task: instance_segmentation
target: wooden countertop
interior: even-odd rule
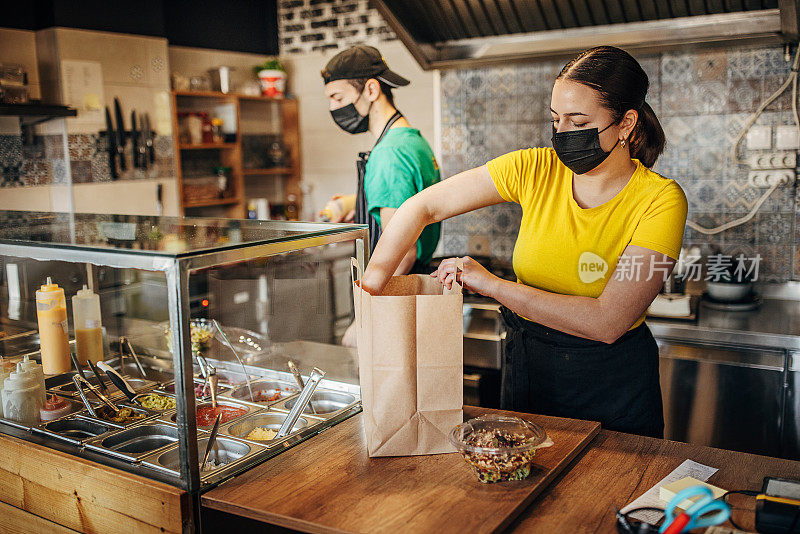
[[[653,486],[685,460],[689,459],[720,469],[707,482],[727,490],[760,490],[764,476],[800,479],[800,462],[644,437],[602,430],[600,434],[544,492],[522,513],[509,530],[516,532],[569,532],[616,533],[613,506],[621,508]],[[730,501],[734,507],[733,518],[742,527],[754,531],[753,497],[731,496]]]
[[[373,531],[396,532],[466,531],[478,533],[502,531],[514,519],[599,432],[599,423],[525,414],[526,418],[545,427],[555,444],[536,455],[531,475],[524,481],[489,484],[480,483],[458,453],[421,456],[368,458],[363,435],[363,414],[357,415],[204,494],[201,502],[205,508],[294,529],[312,532],[362,532]],[[465,407],[465,419],[494,411],[481,408]]]
[[[687,458],[720,469],[708,482],[727,489],[760,489],[763,477],[769,475],[800,479],[800,462],[784,460],[602,430],[583,450],[575,446],[573,454],[557,455],[547,461],[550,450],[543,451],[536,461],[557,463],[553,476],[543,477],[547,487],[539,486],[532,493],[528,481],[481,485],[457,454],[394,458],[368,458],[364,449],[360,413],[315,438],[305,442],[203,495],[203,507],[307,532],[391,532],[401,530],[415,532],[495,532],[505,530],[520,532],[616,532],[612,506],[622,507],[651,487]],[[526,418],[544,425],[558,444],[557,434],[565,443],[578,428],[595,423],[524,414]],[[752,528],[753,513],[734,509],[734,517],[741,525]],[[465,418],[496,411],[465,406]],[[752,498],[734,497],[731,502],[737,507],[752,507]]]

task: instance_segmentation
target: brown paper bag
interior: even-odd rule
[[[456,284],[448,291],[438,280],[427,275],[393,276],[380,296],[373,296],[362,290],[354,275],[354,297],[362,404],[368,453],[370,457],[436,454],[456,451],[448,442],[447,434],[457,425],[463,422],[463,300],[461,286]],[[354,258],[353,263],[360,281],[362,273]]]

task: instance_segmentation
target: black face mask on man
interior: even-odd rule
[[[617,122],[613,122],[602,130],[595,128],[575,130],[563,132],[558,132],[553,128],[552,144],[559,159],[576,174],[583,174],[592,170],[598,166],[607,158],[617,145],[619,138],[609,152],[604,151],[600,146],[599,134]]]
[[[368,109],[367,115],[363,116],[356,110],[355,103],[363,96],[359,93],[359,97],[352,103],[331,111],[329,111],[335,123],[344,131],[351,134],[357,134],[366,132],[369,127],[369,113],[372,103]]]

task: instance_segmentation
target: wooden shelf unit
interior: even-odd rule
[[[238,218],[245,218],[247,211],[246,180],[252,180],[259,176],[282,181],[283,199],[284,205],[288,200],[289,195],[295,195],[299,214],[302,208],[300,138],[298,116],[298,103],[296,99],[288,98],[277,99],[268,97],[221,93],[212,91],[172,91],[173,131],[181,213],[187,215],[186,210],[193,210],[188,215],[203,215],[201,208],[223,208],[225,217]],[[267,104],[278,104],[280,111],[280,125],[281,139],[287,154],[285,166],[272,168],[247,169],[243,168],[242,123],[242,102],[247,102],[247,108],[259,102]],[[184,177],[182,151],[219,150],[219,165],[231,168],[228,187],[233,190],[233,196],[219,199],[186,202],[184,195]],[[188,103],[201,103],[208,107],[221,104],[233,105],[236,119],[236,141],[231,143],[212,143],[190,144],[180,142],[178,122],[178,113],[192,108]],[[204,107],[196,111],[205,111]]]
[[[258,168],[246,168],[242,170],[245,175],[282,175],[291,174],[292,170],[291,168],[283,167],[276,167],[274,168],[266,168],[262,169]]]
[[[179,145],[181,150],[204,149],[229,149],[236,148],[237,143],[211,143],[189,144],[184,143]]]

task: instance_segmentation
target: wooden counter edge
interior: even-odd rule
[[[275,513],[264,514],[251,509],[227,503],[220,503],[213,501],[202,503],[202,507],[249,519],[266,524],[285,528],[311,534],[352,534],[352,531],[338,529],[309,521]]]
[[[115,531],[167,533],[181,533],[191,527],[192,517],[191,500],[186,492],[173,486],[113,468],[11,436],[0,434],[0,501],[22,512],[28,513],[63,527],[81,532]]]

